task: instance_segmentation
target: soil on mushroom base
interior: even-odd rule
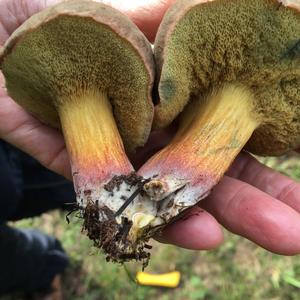
[[[143,242],[133,251],[128,253],[122,248],[134,249],[135,245],[130,245],[127,237],[132,225],[132,221],[130,221],[126,218],[122,217],[122,223],[118,224],[116,221],[114,212],[106,206],[100,208],[96,199],[95,203],[91,199],[83,210],[82,215],[84,220],[82,230],[86,232],[88,237],[94,242],[94,246],[103,250],[106,254],[106,260],[123,263],[123,262],[134,259],[138,261],[143,261],[143,267],[147,266],[151,254],[147,252],[143,248],[150,248]],[[112,193],[115,188],[119,191],[120,185],[124,182],[130,186],[140,186],[143,182],[143,177],[137,175],[137,174],[133,172],[128,175],[114,176],[111,181],[104,186],[104,189]],[[104,221],[100,221],[100,219],[104,219]],[[120,245],[124,245],[121,249]]]

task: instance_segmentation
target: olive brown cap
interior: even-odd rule
[[[189,1],[177,1],[166,14],[160,26],[155,43],[154,52],[157,65],[158,87],[160,102],[156,107],[154,126],[158,128],[167,126],[177,118],[179,125],[179,129],[171,143],[155,155],[139,170],[139,174],[151,180],[145,184],[144,189],[149,199],[158,203],[154,222],[162,224],[168,223],[184,211],[206,197],[215,184],[219,181],[234,159],[244,146],[253,153],[263,155],[279,155],[300,146],[300,17],[298,1],[279,2],[274,0],[193,0]]]
[[[193,97],[203,97],[218,86],[228,83],[233,83],[244,86],[254,95],[253,109],[261,119],[261,123],[255,131],[247,145],[250,151],[260,155],[279,155],[298,146],[300,142],[300,70],[299,66],[300,54],[300,41],[299,12],[296,8],[296,2],[291,2],[289,8],[274,0],[255,0],[251,1],[241,0],[232,0],[200,1],[178,1],[167,14],[161,26],[155,44],[155,56],[161,75],[159,85],[159,93],[161,102],[157,109],[155,120],[156,126],[163,127],[170,123],[184,108]]]
[[[96,88],[106,93],[112,104],[116,121],[127,149],[133,151],[136,147],[144,145],[148,137],[151,127],[153,114],[151,94],[154,72],[151,46],[146,38],[128,18],[116,10],[106,5],[90,1],[67,1],[47,9],[33,16],[14,32],[5,45],[0,57],[1,61],[1,68],[5,76],[7,88],[13,99],[44,122],[54,127],[60,127],[59,115],[57,109],[66,98],[81,91]]]

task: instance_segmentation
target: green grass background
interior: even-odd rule
[[[15,226],[24,227],[34,227],[59,238],[71,259],[71,265],[63,277],[63,285],[64,299],[71,300],[100,300],[104,299],[125,300],[147,299],[152,300],[200,300],[204,299],[223,300],[239,300],[243,299],[260,300],[300,300],[300,256],[286,257],[275,255],[270,253],[247,240],[229,233],[225,232],[226,239],[221,247],[213,251],[190,251],[153,242],[152,258],[146,272],[161,273],[176,270],[180,271],[182,276],[180,286],[174,289],[168,289],[153,287],[145,287],[137,285],[134,280],[136,272],[142,268],[139,264],[127,263],[125,267],[107,262],[98,250],[92,247],[91,243],[81,232],[80,220],[75,217],[71,217],[71,225],[66,223],[64,213],[53,212],[38,218],[18,222]],[[295,154],[291,154],[284,157],[276,158],[264,158],[263,162],[281,172],[290,176],[296,180],[300,180],[300,157]]]

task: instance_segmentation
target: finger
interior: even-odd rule
[[[54,4],[60,1],[60,0],[16,0],[1,0],[0,3],[0,45],[3,45],[6,40],[13,32],[17,28],[26,20],[31,16],[36,13],[40,11],[46,7]]]
[[[225,177],[218,185],[208,198],[200,202],[202,207],[215,216],[216,218],[224,227],[233,232],[249,239],[261,246],[275,253],[287,255],[292,255],[300,253],[300,216],[294,209],[251,186],[236,179],[228,177]]]
[[[184,248],[196,250],[206,250],[215,248],[219,246],[223,241],[223,234],[222,230],[220,226],[213,216],[208,213],[202,209],[195,207],[183,218],[167,226],[163,231],[156,239],[161,242],[175,245]]]
[[[119,0],[105,0],[101,1],[114,7],[121,11],[125,14],[136,24],[149,40],[150,42],[154,41],[157,30],[166,11],[176,0],[133,0],[129,1]]]
[[[300,184],[296,182],[288,177],[283,175],[276,171],[264,165],[257,161],[254,157],[247,153],[241,153],[235,161],[227,174],[231,177],[239,179],[261,190],[275,198],[285,203],[300,213]]]
[[[11,99],[0,93],[0,137],[34,157],[49,169],[66,177],[67,178],[71,179],[71,170],[67,152],[65,147],[65,143],[61,133],[56,130],[44,125],[22,109],[22,108]],[[0,85],[1,83],[1,72],[0,74]]]

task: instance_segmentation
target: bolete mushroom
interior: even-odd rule
[[[139,174],[153,179],[143,187],[149,198],[157,202],[156,223],[164,224],[170,222],[174,217],[206,196],[223,175],[242,148],[259,155],[280,155],[300,145],[300,23],[299,2],[280,2],[273,0],[217,0],[213,1],[193,0],[191,1],[179,1],[167,12],[161,25],[155,43],[155,57],[160,78],[158,87],[160,102],[156,108],[154,124],[157,128],[168,126],[180,113],[178,132],[170,144],[154,156],[140,169]]]
[[[136,213],[140,222],[143,216],[140,203],[132,202],[127,210],[119,211],[123,204],[142,185],[142,178],[136,174],[126,155],[123,142],[127,152],[132,152],[146,142],[151,128],[154,111],[151,96],[154,73],[153,55],[150,43],[132,22],[118,11],[106,5],[90,1],[67,1],[47,9],[33,16],[14,32],[1,51],[0,58],[1,68],[6,80],[6,87],[9,94],[15,101],[43,122],[62,130],[70,157],[77,199],[84,219],[84,226],[89,237],[95,242],[96,246],[102,247],[111,260],[122,261],[133,257],[139,259],[147,258],[147,254],[137,247]]]

